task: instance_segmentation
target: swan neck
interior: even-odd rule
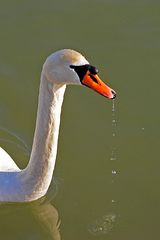
[[[42,71],[40,87],[39,96],[37,117],[32,149],[29,163],[27,167],[24,171],[23,177],[24,181],[28,182],[27,186],[28,190],[32,188],[32,193],[34,193],[36,199],[44,195],[47,191],[51,181],[53,172],[55,165],[57,150],[58,139],[60,120],[61,110],[65,89],[66,85],[59,85],[50,83],[45,77]]]

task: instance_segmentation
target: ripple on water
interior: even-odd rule
[[[23,154],[27,156],[29,156],[31,151],[31,147],[24,141],[22,137],[18,136],[19,135],[12,130],[10,130],[4,127],[0,126],[0,132],[2,132],[8,135],[4,137],[2,137],[0,138],[0,142],[4,142],[8,143],[12,145],[14,145],[21,150],[22,150]]]
[[[88,231],[93,235],[103,235],[108,233],[113,229],[116,219],[116,214],[112,213],[111,213],[104,215],[101,217],[92,222],[88,227]]]

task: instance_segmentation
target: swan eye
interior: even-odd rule
[[[89,66],[91,65],[87,64],[85,65],[76,66],[74,65],[70,65],[70,68],[74,69],[75,71],[78,75],[81,81],[82,81],[86,73],[89,69]]]
[[[81,81],[82,81],[84,77],[88,70],[89,72],[89,74],[93,81],[95,81],[95,78],[91,75],[96,75],[98,73],[98,69],[95,67],[89,64],[85,64],[85,65],[76,66],[74,65],[70,65],[70,68],[74,69],[75,71],[78,75]]]

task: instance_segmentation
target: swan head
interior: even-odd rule
[[[86,86],[92,89],[107,98],[112,99],[116,97],[116,92],[105,84],[99,77],[97,68],[91,65],[90,64],[85,58],[85,57],[78,52],[70,49],[64,49],[56,52],[50,55],[46,60],[43,66],[43,70],[42,71],[48,81],[51,83],[59,85],[74,84],[79,85]]]

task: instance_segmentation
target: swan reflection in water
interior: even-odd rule
[[[58,212],[56,209],[46,197],[40,199],[31,203],[20,203],[16,204],[8,203],[4,203],[0,205],[0,231],[1,239],[8,239],[17,240],[21,239],[26,240],[30,239],[49,240],[59,240],[61,239],[59,231],[60,223]]]

